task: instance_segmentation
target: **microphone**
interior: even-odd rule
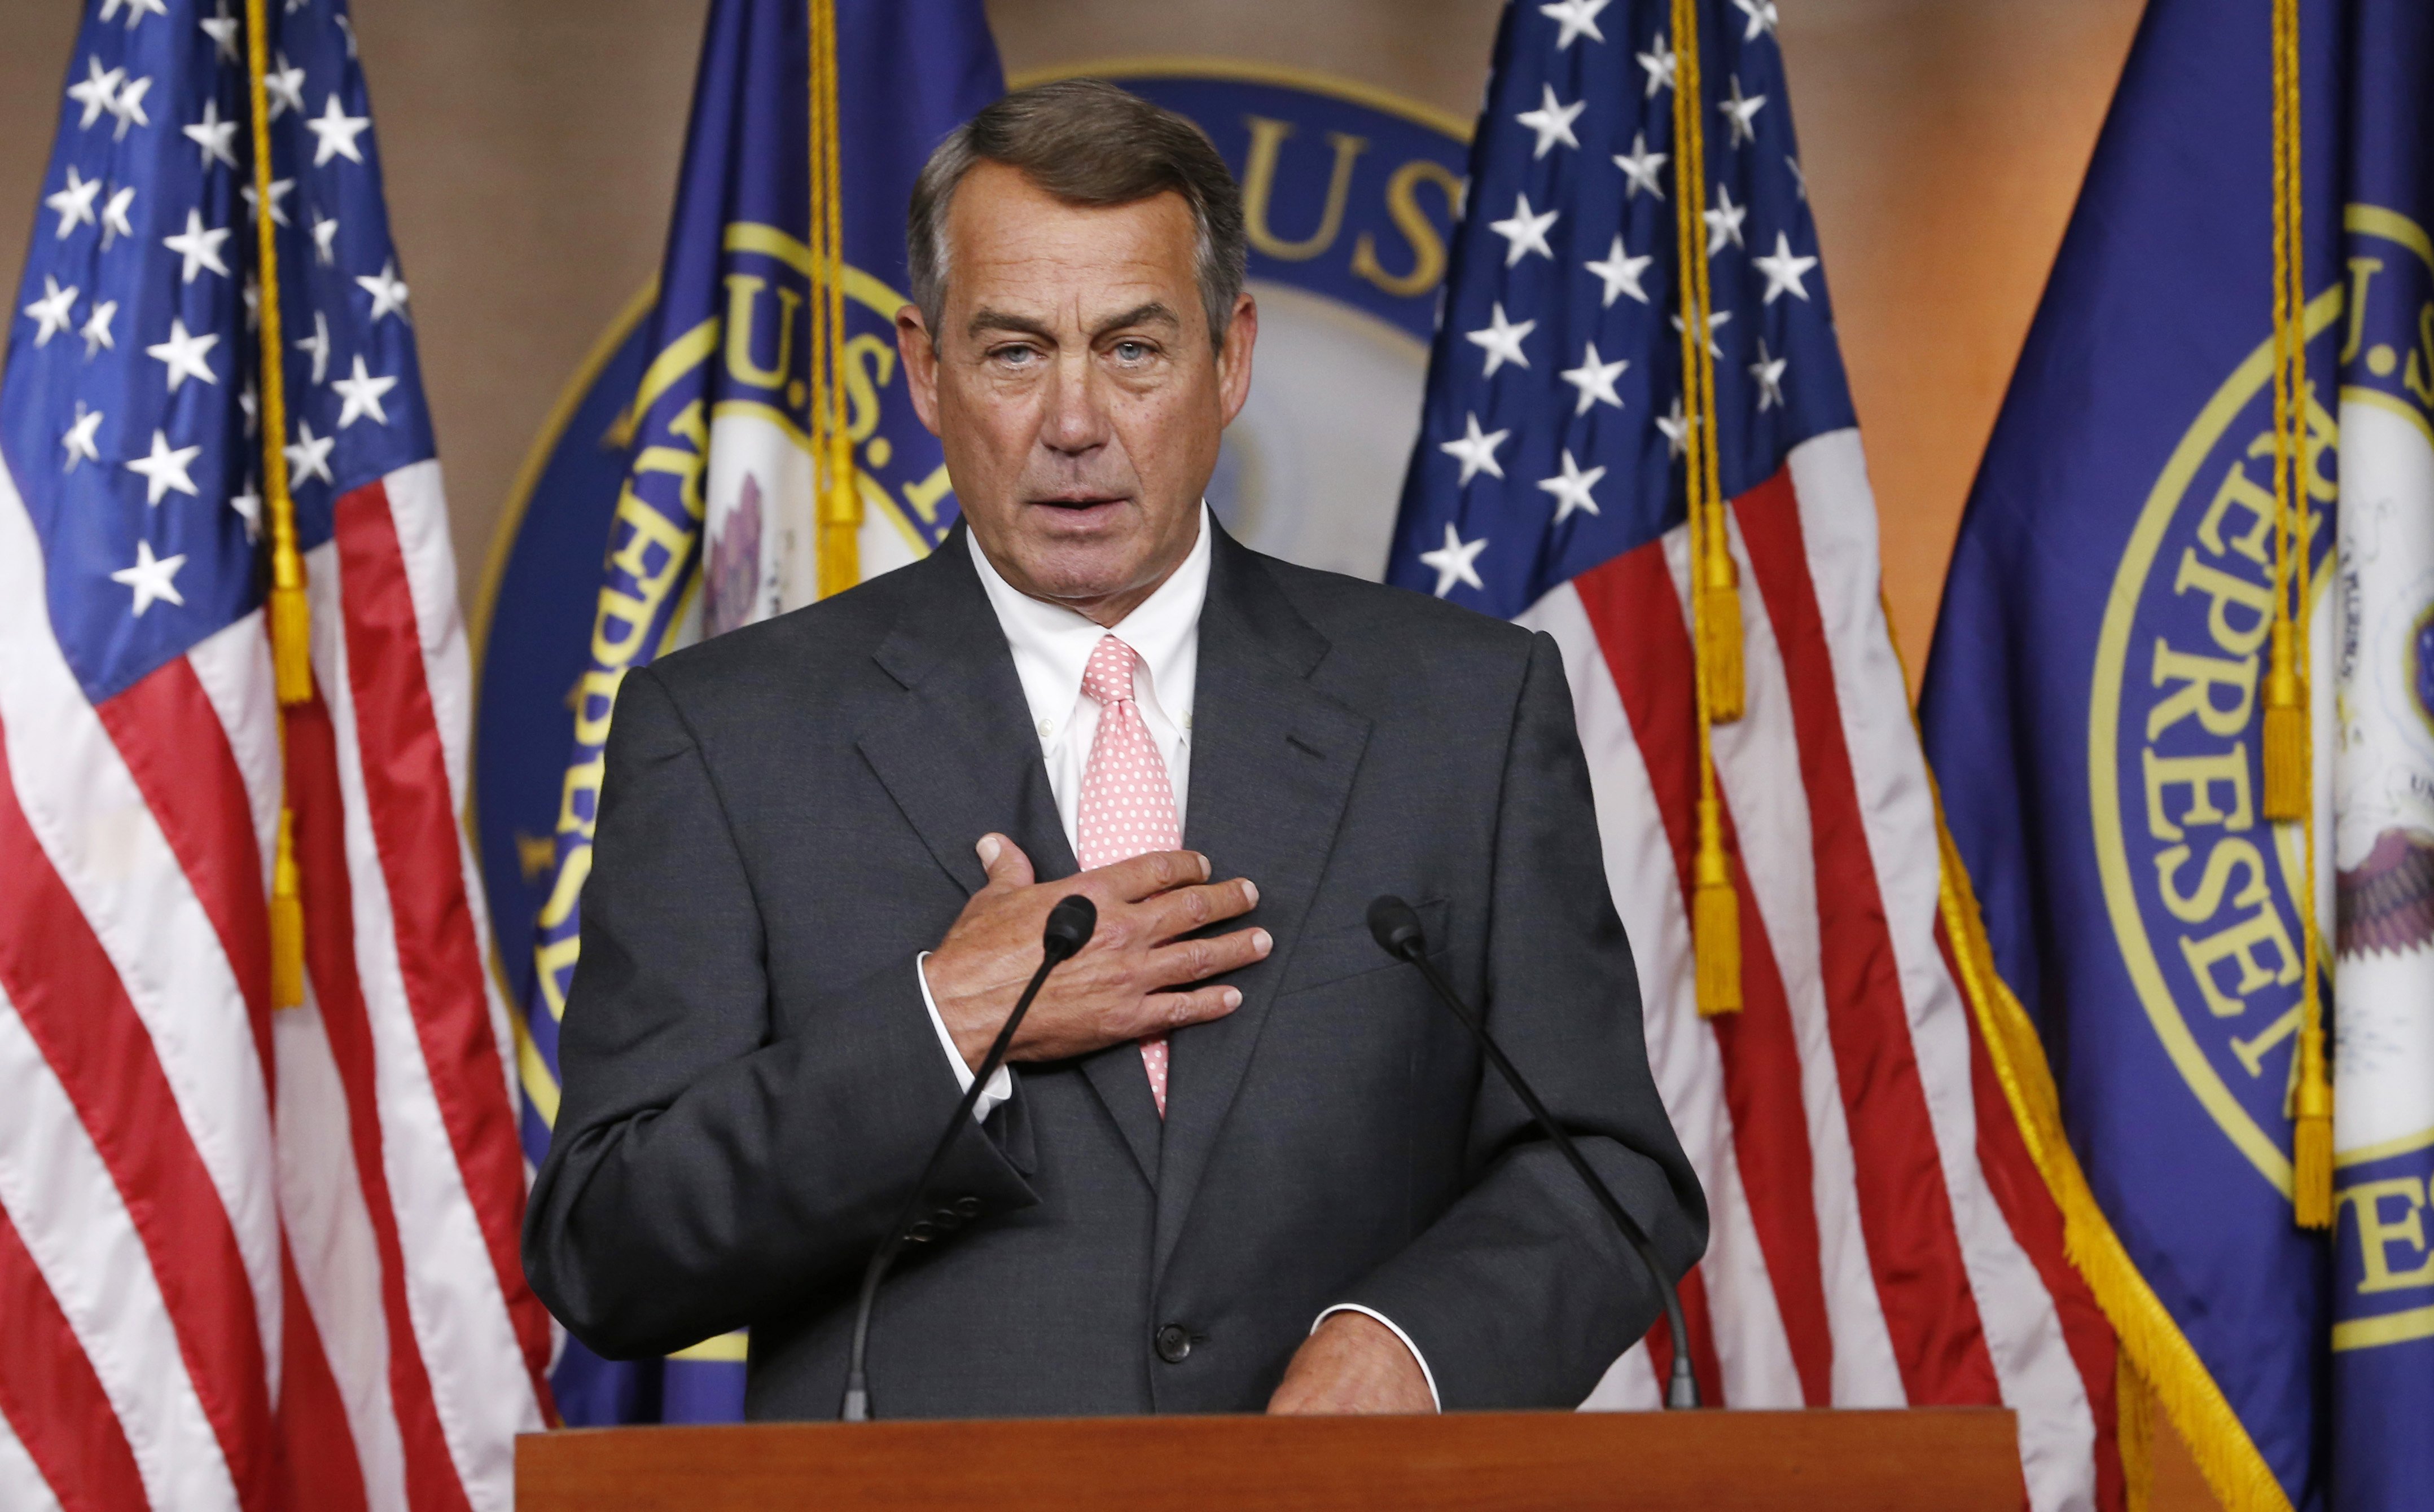
[[[978,1068],[883,1240],[866,1266],[857,1305],[841,1420],[866,1421],[870,1417],[866,1364],[869,1328],[878,1288],[896,1257],[907,1242],[925,1242],[930,1235],[911,1232],[924,1198],[956,1138],[972,1125],[971,1113],[983,1090],[1003,1062],[1015,1033],[1053,969],[1086,947],[1095,929],[1096,909],[1088,898],[1075,893],[1061,900],[1050,910],[1043,934],[1043,957]]]
[[[1402,898],[1390,894],[1374,899],[1366,913],[1372,936],[1389,955],[1416,966],[1435,994],[1467,1031],[1608,1215],[1660,1292],[1673,1356],[1665,1400],[1668,1410],[1699,1407],[1698,1389],[1689,1361],[1687,1326],[1675,1287],[1664,1271],[1646,1234],[1583,1156],[1571,1137],[1558,1126],[1537,1096],[1439,969],[1428,958],[1425,932],[1416,910]]]

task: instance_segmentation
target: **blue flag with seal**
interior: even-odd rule
[[[526,1091],[525,1150],[537,1162],[545,1150],[557,1097],[557,1027],[574,974],[604,742],[623,673],[678,645],[784,611],[927,553],[955,518],[941,449],[918,422],[898,374],[891,322],[905,299],[904,219],[912,182],[937,141],[1003,91],[1002,71],[979,0],[716,0],[711,7],[673,220],[637,384],[611,428],[628,458],[607,544],[587,664],[572,693],[574,746],[562,788],[549,896],[540,915],[519,1069]],[[732,1334],[642,1366],[604,1363],[569,1339],[553,1381],[569,1423],[729,1420],[741,1416],[746,1340]]]
[[[2138,1275],[2103,1297],[2134,1360],[2228,1507],[2418,1506],[2434,1470],[2434,1240],[2425,1215],[2434,1154],[2434,178],[2426,171],[2434,19],[2401,0],[2151,0],[1963,521],[1927,676],[1922,716],[1955,839],[1978,884],[1998,964],[2045,1036],[2070,1139]]]

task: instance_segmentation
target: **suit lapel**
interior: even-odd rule
[[[1186,845],[1209,857],[1215,877],[1248,876],[1260,889],[1260,902],[1250,921],[1267,928],[1277,943],[1268,960],[1229,978],[1243,992],[1243,1003],[1226,1018],[1180,1030],[1172,1039],[1168,1103],[1164,1121],[1153,1277],[1161,1274],[1181,1232],[1214,1146],[1273,1005],[1275,993],[1326,866],[1371,727],[1370,722],[1309,682],[1329,645],[1290,604],[1254,555],[1219,531],[1215,537],[1208,591],[1200,627]],[[1145,1082],[1137,1062],[1129,1069],[1148,1106]]]
[[[866,725],[856,741],[866,762],[936,861],[969,894],[987,883],[973,845],[984,833],[1003,832],[1022,847],[1042,881],[1069,876],[1077,871],[1032,729],[1031,716],[1002,629],[988,604],[959,527],[926,560],[902,570],[919,574],[900,620],[872,654],[904,690],[899,704]],[[1101,1052],[1081,1063],[1148,1180],[1156,1181],[1159,1165],[1159,1119],[1136,1051],[1126,1045]]]

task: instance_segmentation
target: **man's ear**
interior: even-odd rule
[[[1231,320],[1216,353],[1224,423],[1231,424],[1246,400],[1250,382],[1258,324],[1256,301],[1247,291],[1237,295]]]
[[[908,388],[919,419],[934,435],[939,433],[938,407],[936,387],[938,360],[935,347],[918,307],[908,303],[896,312],[895,324],[899,352],[905,371]]]

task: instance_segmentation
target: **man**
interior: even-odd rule
[[[941,437],[966,523],[925,562],[630,673],[620,693],[562,1052],[563,1102],[525,1228],[533,1283],[575,1334],[608,1356],[660,1353],[748,1324],[752,1417],[834,1413],[859,1274],[1037,962],[1048,909],[1077,892],[1100,910],[1090,945],[1053,975],[947,1164],[924,1233],[882,1294],[872,1332],[870,1394],[879,1417],[1572,1406],[1657,1313],[1659,1299],[1594,1202],[1414,971],[1380,952],[1363,920],[1379,892],[1414,899],[1439,959],[1678,1273],[1704,1247],[1705,1203],[1649,1078],[1633,965],[1603,874],[1588,783],[1553,642],[1415,595],[1286,566],[1234,544],[1200,502],[1224,430],[1246,398],[1256,330],[1237,186],[1197,128],[1111,86],[1070,81],[1005,96],[943,143],[915,188],[900,347],[921,417]]]

